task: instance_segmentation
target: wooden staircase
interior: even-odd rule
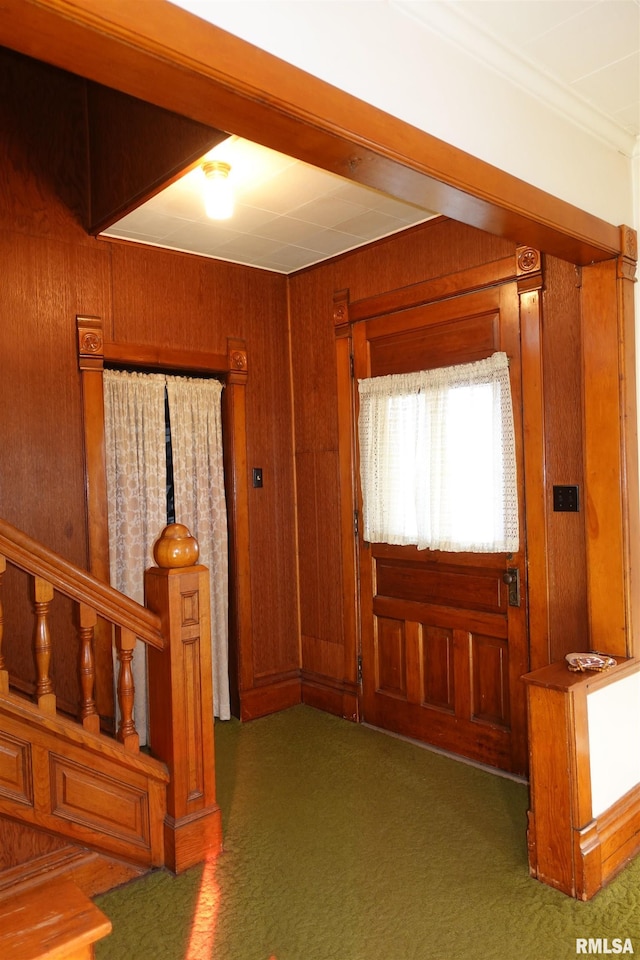
[[[188,530],[177,523],[165,528],[155,547],[156,566],[145,572],[146,607],[141,607],[0,519],[0,587],[8,564],[27,574],[32,586],[33,618],[31,629],[36,678],[31,699],[24,696],[29,680],[11,675],[3,648],[5,611],[0,588],[0,840],[0,908],[7,937],[11,919],[22,929],[31,896],[34,927],[44,903],[42,889],[52,878],[66,890],[70,910],[47,922],[69,930],[77,939],[78,957],[92,956],[93,935],[108,932],[101,920],[75,896],[92,896],[153,868],[165,866],[177,873],[220,852],[221,824],[215,793],[208,570],[197,563],[198,547]],[[55,645],[50,612],[57,593],[73,604],[78,630],[80,700],[76,719],[58,708],[50,667]],[[102,732],[95,697],[96,678],[95,631],[111,631],[117,659],[117,695],[119,723],[115,738]],[[140,642],[146,646],[149,693],[149,750],[141,753],[133,718],[134,691],[132,661]],[[16,931],[17,958],[25,948],[25,929]],[[87,922],[86,944],[77,931]],[[2,950],[2,958],[11,956],[8,939]]]

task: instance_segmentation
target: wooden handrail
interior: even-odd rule
[[[39,577],[53,585],[57,591],[75,601],[89,605],[104,619],[118,624],[152,647],[161,650],[165,649],[165,641],[161,628],[160,617],[151,611],[80,569],[55,552],[50,550],[6,521],[0,518],[0,554],[13,564],[32,576]]]

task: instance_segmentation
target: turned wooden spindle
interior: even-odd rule
[[[94,733],[100,733],[100,722],[94,697],[95,680],[94,632],[97,619],[97,615],[95,610],[83,603],[79,603],[79,626],[80,648],[79,668],[81,692],[82,696],[80,706],[79,717],[84,727]]]
[[[117,685],[118,703],[120,711],[120,722],[117,735],[117,739],[131,752],[139,752],[139,737],[136,731],[133,716],[135,690],[132,666],[133,654],[136,638],[133,632],[124,628],[116,628],[116,641],[117,657],[119,664],[119,672]]]
[[[1,591],[3,575],[6,570],[6,558],[0,555],[0,694],[7,693],[9,688],[8,679],[8,672],[6,668],[6,661],[3,653],[4,617],[4,611]]]
[[[51,714],[56,714],[56,700],[52,681],[50,675],[50,671],[52,648],[49,621],[49,611],[54,592],[52,584],[37,575],[34,579],[34,589],[35,599],[34,606],[36,618],[34,637],[34,646],[37,676],[36,695],[39,708],[44,712]]]

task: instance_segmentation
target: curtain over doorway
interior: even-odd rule
[[[165,396],[168,402],[173,470],[175,519],[188,526],[200,545],[200,562],[209,568],[211,585],[211,633],[215,715],[223,719],[230,718],[228,667],[228,562],[226,508],[224,488],[221,415],[222,384],[217,381],[124,371],[104,370],[105,433],[111,585],[141,603],[144,599],[144,570],[153,564],[152,545],[167,522],[167,443]],[[147,683],[145,658],[138,649],[134,658],[134,719],[142,743],[147,742]]]

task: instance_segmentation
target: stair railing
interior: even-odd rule
[[[94,640],[97,617],[113,625],[118,664],[117,693],[120,720],[116,738],[130,751],[138,752],[139,740],[133,718],[133,697],[134,691],[132,661],[136,639],[161,651],[165,646],[160,616],[101,582],[5,521],[0,519],[0,582],[8,561],[32,577],[35,619],[33,635],[36,676],[35,698],[40,711],[49,715],[56,714],[56,697],[50,671],[53,645],[50,621],[50,610],[55,591],[77,604],[80,636],[79,674],[81,695],[79,718],[84,728],[94,733],[100,733],[100,721],[94,696],[96,677]],[[2,630],[0,626],[0,691],[9,692],[9,677],[2,649]],[[0,625],[3,620],[2,600],[0,595]]]
[[[53,643],[49,612],[55,591],[77,604],[80,642],[79,673],[81,696],[78,720],[89,733],[100,734],[100,719],[95,702],[96,662],[94,644],[98,616],[112,625],[118,662],[117,695],[120,720],[116,736],[127,752],[138,753],[140,744],[133,717],[134,687],[132,664],[137,639],[146,644],[148,657],[149,715],[149,745],[153,756],[165,764],[169,772],[164,833],[165,865],[178,872],[215,854],[221,849],[221,818],[215,797],[213,702],[209,608],[209,574],[207,568],[197,564],[198,545],[185,526],[176,523],[166,527],[153,548],[157,566],[145,571],[146,608],[64,559],[4,520],[0,520],[0,586],[8,562],[32,577],[34,601],[34,657],[36,668],[35,698],[39,709],[46,717],[56,715],[56,696],[50,671]],[[4,617],[0,588],[0,696],[9,694],[9,673],[2,647]]]

